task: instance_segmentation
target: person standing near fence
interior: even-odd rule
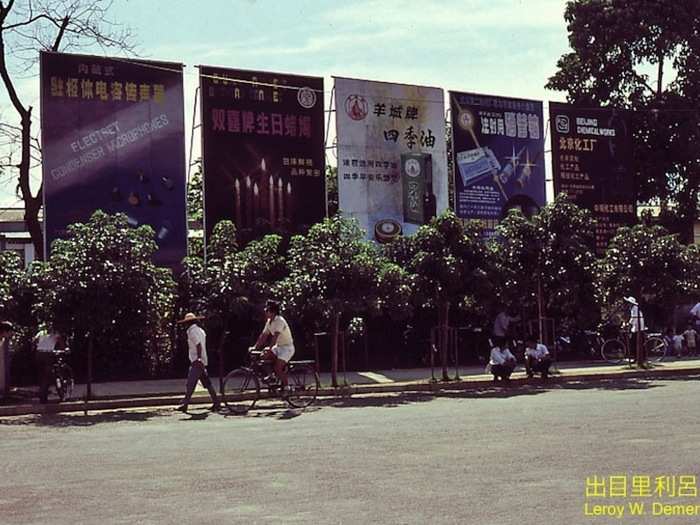
[[[43,326],[35,338],[34,342],[36,346],[36,360],[38,372],[39,386],[39,398],[41,403],[47,403],[48,399],[49,383],[51,376],[51,368],[53,364],[53,353],[56,348],[64,346],[62,335]]]
[[[220,408],[220,403],[210,379],[206,368],[208,363],[206,347],[206,333],[196,322],[205,319],[190,312],[185,315],[183,319],[176,322],[186,327],[190,366],[187,379],[185,396],[181,404],[177,409],[182,412],[187,412],[188,406],[197,383],[199,380],[208,391],[213,403],[211,410],[217,412]]]
[[[646,359],[643,336],[646,329],[643,314],[636,299],[632,296],[624,297],[624,301],[630,305],[630,315],[629,324],[631,336],[630,342],[631,346],[631,350],[637,357],[637,365],[642,366],[646,361]]]

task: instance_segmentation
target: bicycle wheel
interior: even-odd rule
[[[601,355],[604,360],[612,364],[618,364],[622,362],[625,357],[625,347],[621,341],[617,339],[610,339],[605,341],[601,347]]]
[[[311,367],[307,366],[291,367],[288,373],[288,382],[290,387],[290,391],[286,398],[287,403],[292,407],[297,408],[304,408],[310,405],[316,398],[320,386],[320,382],[317,372]]]
[[[260,395],[260,386],[259,381],[252,370],[245,368],[240,368],[234,370],[227,375],[223,381],[222,392],[221,396],[224,404],[230,411],[241,414],[247,413],[256,403]]]
[[[666,346],[664,341],[661,337],[655,336],[651,336],[646,340],[645,345],[646,354],[649,361],[653,361],[654,362],[659,361],[665,356],[666,350]]]
[[[68,401],[72,396],[74,385],[74,379],[72,370],[69,365],[64,365],[56,372],[55,382],[57,395],[60,401]]]

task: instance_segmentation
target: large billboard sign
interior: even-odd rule
[[[250,240],[263,233],[273,231],[300,231],[323,219],[326,215],[323,78],[255,71],[250,71],[202,66],[200,71],[205,217],[205,229],[208,238],[217,222],[225,219],[234,221],[242,241]]]
[[[632,152],[631,134],[626,115],[623,111],[610,108],[580,108],[567,104],[550,102],[550,116],[552,135],[552,161],[555,193],[565,193],[576,204],[591,211],[596,222],[595,237],[597,253],[603,254],[610,239],[620,226],[633,224],[636,220],[636,190],[633,172],[631,168]]]
[[[401,234],[412,234],[432,217],[448,208],[448,180],[447,175],[444,106],[443,89],[345,78],[335,78],[335,89],[338,156],[339,208],[345,216],[356,218],[369,237],[380,242],[387,242]]]
[[[545,204],[544,136],[542,103],[537,101],[451,91],[450,98],[456,215],[464,219],[478,219],[484,222],[486,234],[492,233],[498,223],[511,208],[518,208],[527,215],[534,213]]]
[[[155,230],[158,249],[154,260],[158,264],[176,267],[186,254],[187,235],[185,185],[184,107],[181,64],[42,52],[41,57],[41,113],[45,234],[47,246],[55,239],[65,237],[67,227],[74,222],[86,222],[97,209],[110,213],[125,212],[132,227],[147,224]]]

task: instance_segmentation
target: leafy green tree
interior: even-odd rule
[[[507,305],[519,305],[523,311],[536,312],[540,315],[580,326],[589,325],[596,316],[594,285],[593,222],[589,212],[572,203],[564,196],[560,195],[529,220],[515,209],[497,227],[498,235],[489,246],[495,263],[490,267],[501,301]]]
[[[567,3],[565,14],[572,51],[562,56],[557,63],[558,71],[548,81],[546,88],[566,92],[569,101],[586,107],[602,105],[631,109],[635,169],[638,175],[640,201],[659,201],[663,211],[662,216],[688,243],[692,238],[693,224],[698,215],[698,191],[700,183],[700,129],[699,125],[700,81],[700,3],[693,0],[662,2],[655,0],[572,0]]]
[[[48,264],[43,267],[40,278],[45,299],[46,317],[62,332],[73,335],[77,357],[94,354],[95,371],[98,377],[132,377],[155,373],[167,366],[170,356],[170,340],[168,333],[173,315],[175,285],[169,270],[156,267],[152,261],[156,246],[153,230],[148,226],[131,229],[124,214],[112,216],[97,210],[87,223],[70,225],[67,239],[55,241]],[[88,345],[81,344],[83,339],[87,339]]]
[[[617,234],[611,241],[604,257],[597,262],[597,293],[601,303],[609,307],[614,307],[625,296],[632,295],[642,302],[644,307],[659,313],[655,316],[658,322],[667,322],[673,311],[673,307],[682,300],[700,297],[700,253],[697,246],[685,246],[680,243],[676,235],[672,235],[661,226],[638,225],[631,228],[627,227],[619,229]]]
[[[377,297],[377,277],[381,264],[378,250],[365,239],[365,234],[355,221],[336,215],[312,226],[306,235],[294,236],[291,240],[287,261],[289,275],[278,284],[277,294],[283,301],[284,310],[289,311],[307,327],[326,328],[331,335],[331,370],[333,386],[337,386],[338,354],[338,338],[341,326],[341,315],[352,317],[366,312]]]
[[[325,174],[327,206],[327,216],[334,216],[338,211],[339,206],[338,187],[338,171],[337,167],[327,165]]]
[[[485,270],[487,264],[485,247],[480,238],[480,230],[477,222],[464,223],[450,210],[431,220],[429,225],[422,226],[412,239],[400,240],[396,245],[389,248],[388,252],[395,262],[405,264],[405,269],[413,276],[411,283],[418,307],[435,312],[438,320],[439,338],[438,342],[440,349],[443,368],[443,378],[448,380],[447,367],[447,332],[449,325],[449,315],[451,306],[472,311],[480,303],[478,299],[488,287]]]
[[[16,305],[18,289],[17,288],[23,277],[24,272],[19,254],[12,251],[0,252],[0,320],[17,321],[17,310]]]

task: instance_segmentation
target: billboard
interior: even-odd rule
[[[356,218],[369,237],[380,242],[388,242],[398,235],[415,233],[419,226],[448,208],[448,181],[447,174],[444,106],[443,89],[336,77],[335,84],[336,116],[338,151],[339,208],[345,216]]]
[[[456,215],[464,219],[478,219],[484,221],[486,234],[492,234],[497,224],[506,214],[508,209],[519,207],[526,216],[534,213],[545,204],[544,132],[542,102],[530,100],[449,91],[453,142],[453,159]]]
[[[235,222],[240,237],[244,242],[272,231],[300,231],[324,218],[326,214],[323,78],[202,66],[200,72],[205,218],[207,239],[218,221],[226,219]]]
[[[566,193],[573,202],[584,208],[591,210],[596,221],[595,234],[596,252],[602,254],[618,227],[636,223],[636,189],[633,172],[631,168],[632,154],[631,134],[626,113],[613,108],[580,108],[567,104],[550,102],[549,108],[552,133],[552,162],[555,193]]]
[[[109,213],[125,212],[132,227],[147,224],[155,230],[158,249],[154,262],[166,266],[176,267],[186,254],[187,235],[185,185],[184,109],[181,64],[41,52],[41,112],[45,238],[48,247],[53,239],[65,237],[67,225],[77,222],[86,222],[97,208]]]

